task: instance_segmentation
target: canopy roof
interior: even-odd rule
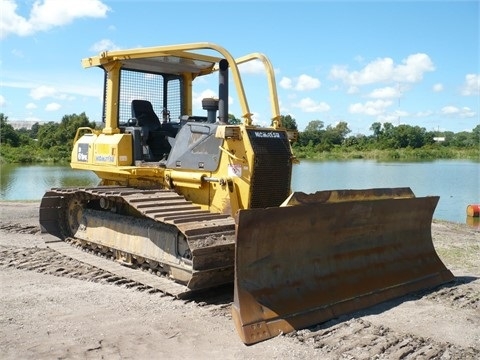
[[[156,73],[176,74],[189,73],[196,75],[195,76],[208,74],[215,70],[215,65],[222,59],[230,56],[224,49],[208,43],[199,43],[195,44],[189,44],[143,48],[103,52],[96,56],[86,58],[81,61],[84,68],[96,66],[107,67],[115,63],[120,62],[122,67],[126,69]],[[213,56],[198,52],[205,49],[216,50],[227,56]]]

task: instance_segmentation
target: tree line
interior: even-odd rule
[[[293,145],[294,152],[301,158],[321,158],[322,154],[357,153],[366,153],[374,151],[384,151],[388,157],[397,158],[401,152],[407,153],[413,157],[435,157],[439,158],[464,157],[480,159],[480,123],[471,132],[465,131],[456,133],[449,131],[428,131],[422,127],[403,124],[396,126],[388,122],[383,123],[375,122],[370,126],[371,135],[357,134],[352,135],[347,123],[342,121],[334,125],[326,125],[322,120],[311,120],[303,131],[298,132],[298,139]],[[295,119],[290,116],[282,116],[282,123],[286,128],[298,131]]]
[[[340,122],[335,125],[326,125],[322,120],[313,120],[309,122],[304,131],[299,131],[295,119],[289,115],[280,117],[283,126],[298,133],[298,138],[292,145],[295,155],[300,158],[320,159],[325,158],[361,158],[378,157],[378,152],[382,152],[387,158],[400,158],[402,153],[409,157],[430,158],[450,158],[454,157],[480,159],[480,123],[470,132],[465,131],[456,133],[448,131],[444,132],[427,131],[424,127],[405,125],[394,126],[390,123],[374,122],[370,128],[372,135],[352,134],[346,122]],[[85,113],[66,115],[58,122],[50,122],[43,124],[35,123],[31,129],[23,128],[16,130],[8,122],[8,118],[0,112],[0,161],[11,163],[60,162],[69,162],[77,128],[82,127],[96,128],[95,122],[90,122]],[[237,124],[242,122],[233,115],[229,113],[229,122]]]
[[[0,113],[0,161],[8,163],[27,163],[50,162],[69,162],[73,145],[73,141],[78,127],[87,127],[96,128],[95,122],[90,122],[85,113],[68,115],[63,116],[60,122],[51,121],[41,125],[37,122],[29,129],[23,128],[15,130],[12,125],[8,123],[8,118],[2,113]]]

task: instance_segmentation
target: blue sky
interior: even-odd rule
[[[373,122],[415,125],[431,130],[470,131],[480,123],[479,1],[260,1],[243,1],[25,0],[0,0],[0,110],[11,121],[60,121],[64,115],[86,113],[90,120],[98,122],[101,117],[101,94],[103,79],[101,69],[82,69],[81,59],[108,50],[193,42],[214,42],[224,47],[237,57],[253,52],[261,52],[269,57],[275,69],[281,114],[294,117],[301,131],[313,119],[333,126],[340,121],[346,121],[353,133],[371,134],[370,127]],[[265,77],[253,68],[243,68],[242,72],[250,108],[258,125],[269,124],[271,116]],[[212,80],[195,87],[195,97],[199,99],[216,94],[216,82]],[[238,102],[232,94],[229,112],[240,118]],[[204,114],[199,105],[194,114]]]

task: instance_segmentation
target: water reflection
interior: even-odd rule
[[[480,217],[476,217],[466,216],[466,224],[475,229],[480,230]]]
[[[0,200],[40,200],[44,192],[53,187],[91,186],[94,186],[99,183],[99,179],[92,171],[86,171],[74,170],[68,167],[50,165],[52,166],[42,165],[22,166],[11,164],[6,164],[0,166]]]

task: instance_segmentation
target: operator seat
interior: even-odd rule
[[[150,101],[144,100],[132,100],[131,105],[132,118],[136,118],[138,125],[149,132],[159,130],[161,126],[160,120],[154,110],[152,105]]]
[[[162,128],[161,122],[156,114],[150,101],[144,100],[132,100],[131,107],[132,118],[136,119],[137,123],[137,126],[141,127],[141,131],[143,140],[143,145],[147,145],[148,152],[147,159],[150,160],[159,160],[165,157],[169,152],[172,146],[168,143],[167,134]]]

